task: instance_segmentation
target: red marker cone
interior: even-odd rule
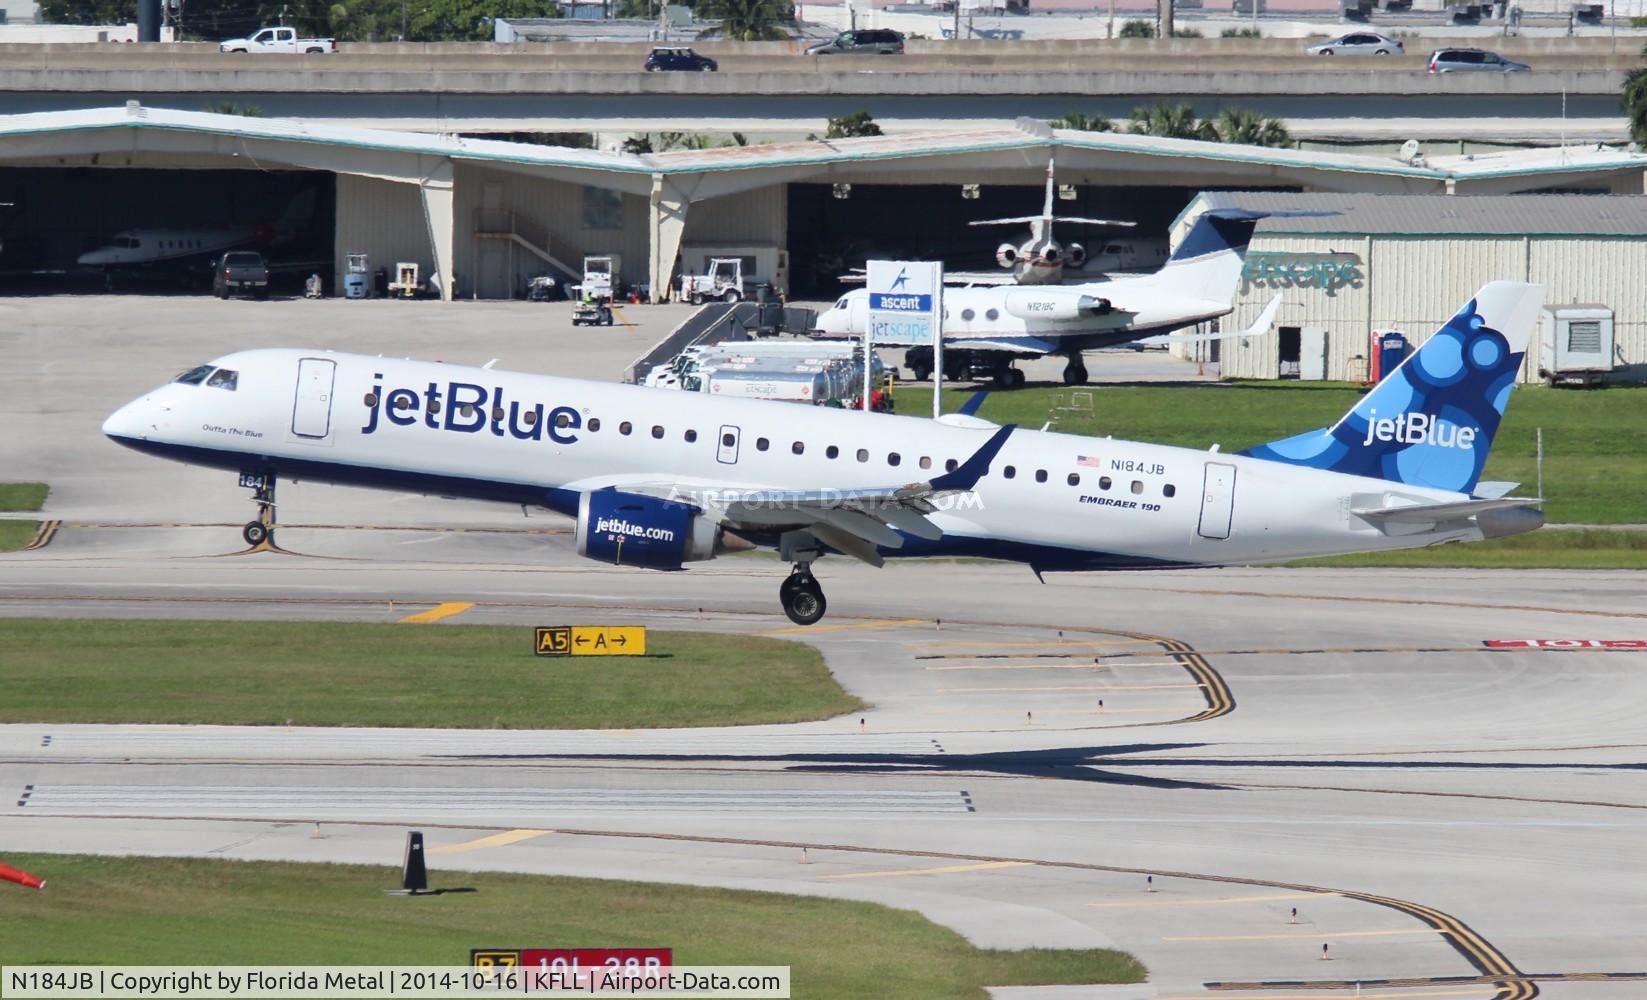
[[[27,872],[0,863],[0,879],[15,882],[27,888],[42,889],[45,884],[44,880]]]

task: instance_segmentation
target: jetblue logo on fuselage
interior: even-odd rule
[[[368,413],[361,434],[375,434],[383,419],[398,426],[411,426],[421,421],[427,428],[464,433],[488,432],[497,437],[508,435],[518,440],[541,440],[545,437],[559,444],[576,443],[583,419],[579,410],[566,406],[547,408],[545,404],[506,399],[503,387],[490,388],[465,382],[429,382],[424,389],[398,388],[385,390],[381,385],[382,375],[378,373],[367,399]]]
[[[1393,418],[1378,419],[1374,408],[1369,414],[1367,433],[1363,446],[1370,445],[1375,441],[1434,445],[1440,447],[1473,450],[1473,444],[1478,432],[1476,428],[1459,426],[1421,412],[1403,413]]]

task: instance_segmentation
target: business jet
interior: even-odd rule
[[[1023,374],[1011,366],[1016,357],[1064,354],[1063,382],[1077,386],[1089,381],[1082,352],[1157,337],[1232,312],[1247,247],[1258,220],[1283,213],[1218,208],[1203,213],[1165,264],[1155,273],[1070,285],[945,288],[943,295],[943,330],[946,376],[954,378],[968,369],[993,371],[997,384],[1007,388],[1023,384]],[[855,289],[840,298],[814,322],[820,336],[862,338],[869,321],[868,289]],[[878,338],[877,344],[909,346],[905,361],[920,380],[932,371],[930,343]],[[1178,335],[1175,339],[1210,339],[1250,335],[1251,330],[1234,333]],[[982,363],[965,352],[988,352]]]
[[[291,349],[252,349],[201,364],[117,410],[102,427],[112,440],[148,454],[237,473],[260,507],[242,533],[253,549],[272,545],[276,479],[295,479],[544,507],[574,518],[577,554],[602,562],[667,570],[715,557],[730,536],[775,549],[793,568],[778,592],[783,611],[799,625],[816,623],[827,607],[812,565],[828,552],[879,566],[891,556],[984,556],[1027,563],[1034,572],[1250,564],[1332,554],[1405,548],[1521,533],[1542,525],[1537,499],[1507,497],[1514,484],[1480,483],[1481,472],[1542,305],[1540,286],[1494,281],[1333,425],[1233,454],[998,426],[968,412],[927,419],[765,402],[417,361]]]
[[[149,270],[186,269],[193,265],[211,265],[225,251],[244,248],[264,248],[292,239],[313,211],[314,191],[307,191],[294,198],[278,219],[271,223],[184,227],[147,227],[125,230],[112,236],[106,244],[81,254],[76,262],[83,267],[100,268],[108,274]]]
[[[1029,239],[1020,244],[1004,242],[997,248],[996,259],[1000,266],[1010,272],[1010,281],[1022,285],[1059,284],[1063,278],[1066,267],[1080,270],[1088,260],[1087,249],[1079,243],[1060,244],[1053,235],[1053,225],[1057,222],[1131,228],[1135,222],[1068,216],[1056,216],[1055,211],[1055,162],[1049,157],[1045,178],[1045,192],[1042,212],[1038,215],[971,221],[970,226],[1025,224],[1031,226]]]

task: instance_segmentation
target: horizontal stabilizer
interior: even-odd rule
[[[1137,342],[1146,346],[1173,343],[1196,343],[1259,336],[1268,332],[1273,323],[1282,301],[1282,297],[1279,293],[1274,296],[1254,323],[1246,329],[1203,334],[1189,334],[1161,335],[1145,338]]]
[[[1475,496],[1486,499],[1497,499],[1508,496],[1521,483],[1494,481],[1483,481],[1478,483],[1474,491]]]
[[[1411,524],[1435,523],[1463,519],[1486,511],[1528,507],[1542,502],[1536,498],[1518,498],[1503,498],[1381,508],[1352,508],[1350,513],[1375,524],[1386,523]]]

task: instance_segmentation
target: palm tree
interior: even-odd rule
[[[1134,108],[1130,118],[1132,132],[1151,136],[1210,141],[1219,141],[1218,132],[1211,122],[1197,119],[1193,107],[1186,104],[1172,105],[1158,104],[1148,108]]]
[[[789,35],[778,24],[790,18],[792,8],[779,0],[706,0],[698,7],[697,16],[721,20],[721,27],[705,34],[717,33],[725,39],[743,41],[766,41],[787,39]]]
[[[1099,114],[1090,115],[1077,111],[1073,111],[1060,118],[1052,120],[1048,124],[1054,128],[1061,128],[1075,130],[1101,132],[1112,132],[1115,128],[1114,122],[1106,116]]]
[[[1228,108],[1221,113],[1215,125],[1219,138],[1224,142],[1270,147],[1289,147],[1292,143],[1291,136],[1286,128],[1278,119],[1266,117],[1248,109]]]
[[[1621,104],[1628,119],[1632,138],[1640,146],[1647,147],[1647,69],[1637,69],[1629,72],[1626,78],[1622,93]],[[1647,47],[1642,54],[1647,57]]]

